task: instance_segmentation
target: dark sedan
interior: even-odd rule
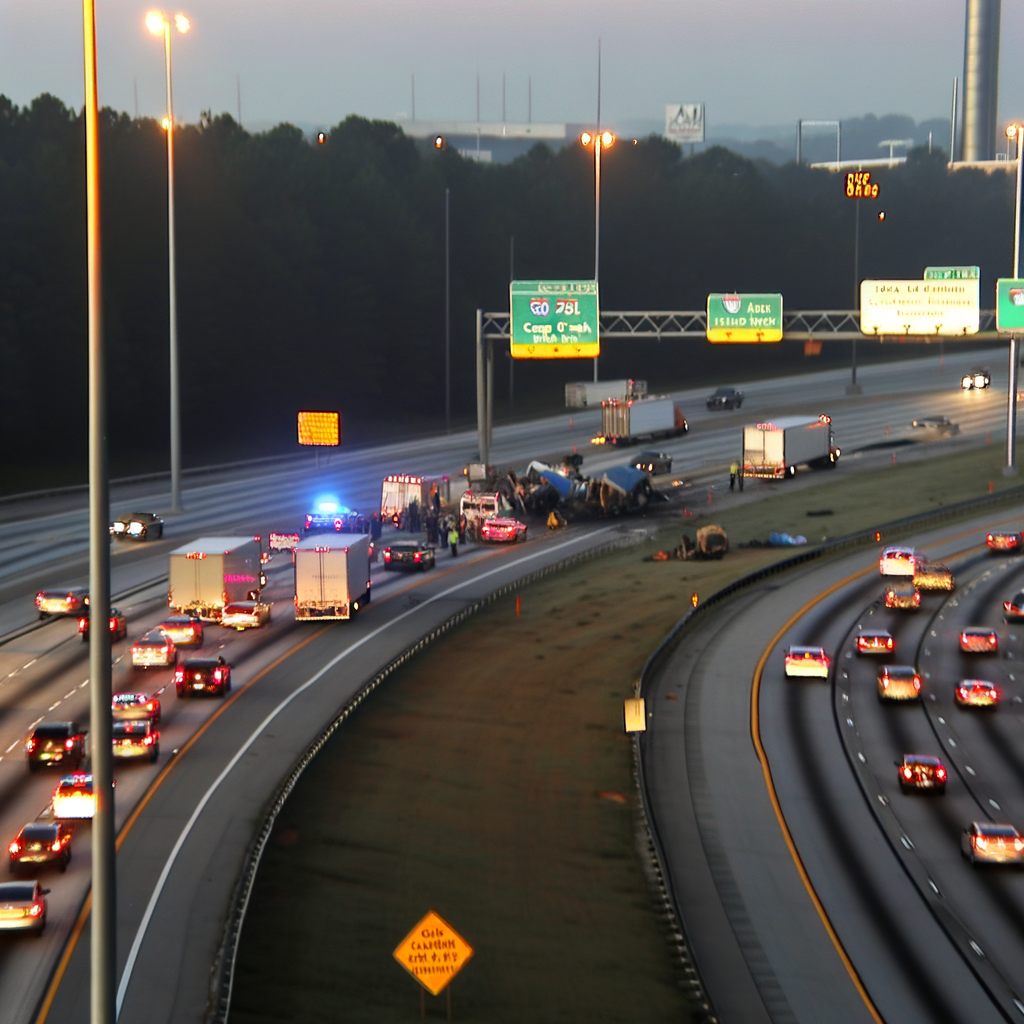
[[[231,688],[230,675],[231,669],[223,657],[219,655],[211,658],[190,658],[175,670],[174,679],[177,696],[181,698],[195,692],[210,693],[216,696],[224,697]]]
[[[109,629],[112,640],[126,639],[127,633],[127,620],[125,614],[115,607],[110,608]],[[87,613],[79,617],[78,624],[78,631],[85,643],[89,639],[90,615]]]
[[[64,822],[34,821],[24,826],[13,841],[9,845],[9,869],[12,874],[24,869],[36,869],[42,865],[55,864],[61,872],[65,871],[72,854],[71,843],[73,832],[73,825]]]
[[[393,543],[383,549],[383,561],[385,570],[401,570],[405,569],[424,571],[435,567],[435,549],[419,541],[413,540]]]
[[[707,399],[706,403],[708,410],[725,409],[737,409],[741,407],[744,397],[742,391],[732,387],[720,387]]]
[[[640,451],[632,463],[635,468],[652,475],[659,475],[671,473],[672,469],[672,455],[652,450]]]

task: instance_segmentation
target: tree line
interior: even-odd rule
[[[349,116],[317,143],[289,124],[251,135],[225,113],[176,131],[177,256],[185,463],[293,450],[297,408],[339,408],[350,440],[440,425],[444,406],[445,189],[450,190],[452,389],[455,418],[468,419],[475,409],[474,310],[507,310],[509,273],[521,278],[589,278],[593,272],[593,157],[576,144],[555,151],[541,143],[509,165],[484,165],[408,137],[394,124]],[[854,303],[853,209],[835,173],[750,161],[718,146],[685,160],[678,147],[655,137],[620,141],[602,156],[601,303],[607,309],[701,309],[710,290],[782,291],[788,308],[847,309]],[[81,114],[46,94],[21,108],[0,97],[0,471],[50,463],[84,480],[87,385],[83,123]],[[158,122],[106,109],[101,124],[105,334],[110,353],[111,447],[116,467],[166,469],[168,332],[165,134]],[[920,149],[902,167],[876,172],[883,195],[861,208],[861,277],[917,277],[930,264],[979,264],[983,297],[1011,270],[1012,175],[947,171],[944,152]],[[607,345],[601,375],[646,377],[659,388],[802,361],[794,345],[772,351],[728,350],[695,343]],[[516,366],[517,402],[537,406],[556,400],[563,381],[590,377],[590,364]]]

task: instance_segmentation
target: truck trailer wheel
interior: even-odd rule
[[[792,479],[796,474],[796,466],[792,465],[786,466],[786,479]]]

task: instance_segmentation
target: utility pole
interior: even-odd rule
[[[596,133],[594,145],[595,149],[595,263],[594,278],[595,282],[599,282],[599,251],[600,229],[600,174],[601,148],[601,37],[598,40]],[[593,358],[593,381],[597,382],[599,378],[598,357]],[[598,288],[598,298],[600,293]]]
[[[855,216],[854,263],[854,309],[859,311],[860,305],[859,251],[859,220],[860,200],[854,200]],[[857,382],[857,341],[855,337],[852,342],[852,355],[851,382],[846,389],[846,393],[850,395],[857,395],[862,393],[862,388]]]
[[[450,201],[450,189],[446,187],[445,192],[445,414],[446,432],[451,433],[450,340],[450,219],[449,215]]]
[[[242,125],[242,110],[240,84],[240,74],[236,74],[236,88],[237,106],[238,122],[240,128]]]
[[[416,118],[415,103],[415,76],[413,72],[411,76],[411,121],[415,122]]]
[[[116,891],[114,797],[111,733],[111,643],[109,627],[110,598],[109,473],[105,350],[102,317],[102,266],[96,41],[94,0],[83,0],[85,91],[85,144],[87,223],[88,360],[89,366],[89,540],[90,596],[89,619],[90,742],[95,808],[91,825],[92,885],[90,972],[90,1024],[115,1024],[116,942]]]
[[[515,361],[512,357],[510,344],[509,359],[509,408],[511,413],[514,403],[514,369]],[[515,280],[514,271],[514,234],[510,239],[510,265],[509,278],[510,284]]]

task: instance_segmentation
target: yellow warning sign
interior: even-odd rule
[[[631,698],[624,701],[624,713],[625,731],[629,733],[646,731],[646,714],[644,698]]]
[[[442,992],[473,954],[474,950],[452,927],[433,911],[430,911],[413,929],[394,951],[393,956],[420,984],[435,996]]]

